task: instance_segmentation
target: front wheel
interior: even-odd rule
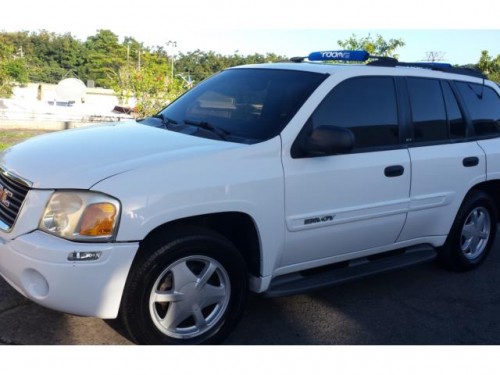
[[[474,268],[481,264],[487,256],[492,246],[495,239],[497,224],[497,214],[495,205],[489,195],[481,191],[472,191],[465,199],[460,208],[454,223],[444,246],[440,248],[438,253],[441,263],[448,268],[459,271],[466,271]]]
[[[144,252],[134,266],[126,286],[120,312],[121,318],[134,341],[141,344],[207,344],[219,342],[228,335],[239,319],[243,310],[248,290],[246,267],[243,258],[230,242],[216,233],[205,228],[188,228],[176,229],[162,239],[158,238],[156,247],[143,249]]]

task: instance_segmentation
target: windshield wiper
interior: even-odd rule
[[[232,134],[231,133],[225,129],[219,128],[207,122],[203,121],[184,120],[184,124],[201,128],[205,130],[207,130],[217,135],[220,139],[228,141],[228,135]]]
[[[177,125],[178,123],[178,122],[166,116],[162,113],[160,113],[153,116],[152,117],[161,119],[162,121],[163,126],[168,129],[169,127],[169,125]]]

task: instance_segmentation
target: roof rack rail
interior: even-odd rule
[[[487,76],[481,72],[467,67],[455,67],[450,64],[445,63],[423,62],[408,63],[406,62],[399,62],[396,58],[381,56],[376,56],[370,55],[366,50],[335,50],[331,51],[325,51],[315,52],[303,57],[294,57],[289,60],[298,63],[306,61],[338,61],[361,62],[371,61],[366,65],[384,67],[395,67],[399,66],[404,67],[411,67],[427,69],[444,72],[465,75],[483,79],[487,79]]]
[[[487,79],[487,76],[478,70],[473,69],[468,67],[455,67],[450,64],[446,63],[424,62],[400,62],[395,59],[391,59],[395,61],[390,61],[384,58],[380,59],[374,60],[366,64],[370,66],[391,67],[395,67],[399,66],[404,67],[411,67],[427,69],[449,73],[464,75],[470,76],[483,79]]]

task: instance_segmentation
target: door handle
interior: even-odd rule
[[[384,173],[386,177],[397,177],[403,175],[404,171],[404,167],[400,165],[396,165],[392,166],[389,166],[385,168]]]
[[[473,167],[478,165],[479,163],[479,158],[477,157],[468,157],[463,159],[463,166],[466,167]]]

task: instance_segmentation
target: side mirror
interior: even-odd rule
[[[307,156],[325,156],[339,154],[346,154],[351,152],[354,147],[355,141],[355,137],[353,133],[350,129],[336,126],[329,126],[326,125],[315,128],[305,139],[302,148],[302,152]]]

